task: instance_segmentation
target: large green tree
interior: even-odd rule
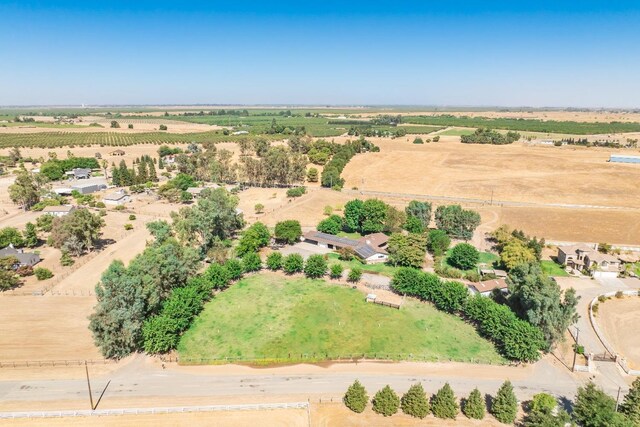
[[[467,240],[471,239],[476,228],[480,225],[481,219],[480,215],[475,211],[462,209],[461,205],[448,205],[450,206],[440,205],[435,212],[435,219],[437,228],[446,232],[450,237]]]
[[[277,223],[275,227],[275,236],[276,240],[289,244],[293,244],[299,241],[302,234],[301,226],[299,221],[295,220],[286,220]]]
[[[197,245],[203,254],[213,247],[216,243],[232,237],[238,229],[242,228],[243,222],[242,215],[236,212],[238,201],[237,197],[230,195],[223,187],[213,190],[204,190],[194,206],[181,208],[178,213],[172,211],[173,226],[178,236],[182,242]]]
[[[437,418],[448,419],[455,419],[458,413],[459,409],[458,403],[453,391],[448,382],[436,393],[436,394],[433,398],[431,404],[433,413]]]
[[[353,232],[356,231],[360,231],[361,227],[362,220],[363,214],[363,206],[364,202],[358,199],[354,199],[346,203],[344,207],[344,211],[345,225],[349,231]]]
[[[64,248],[78,257],[85,251],[92,250],[100,237],[102,228],[105,224],[102,218],[97,214],[92,213],[87,208],[77,209],[65,216],[53,219],[51,234],[49,237],[49,243],[56,248]]]
[[[453,248],[449,257],[448,258],[448,262],[453,266],[462,270],[469,270],[474,268],[478,262],[479,258],[479,253],[477,249],[473,246],[467,243],[459,243]]]
[[[451,240],[445,231],[436,229],[428,231],[427,243],[427,247],[430,252],[436,257],[444,255],[448,249],[451,243]]]
[[[431,219],[432,209],[432,203],[413,200],[406,206],[405,210],[407,217],[413,217],[419,219],[425,229],[428,227]]]
[[[470,394],[464,403],[462,410],[465,416],[472,419],[476,419],[480,420],[484,418],[486,410],[486,406],[485,401],[482,396],[479,390],[476,387]]]
[[[368,396],[365,389],[359,381],[355,380],[353,384],[349,387],[343,398],[343,402],[348,408],[357,413],[362,413],[366,407],[368,400]]]
[[[362,212],[361,234],[367,234],[374,233],[383,231],[387,217],[387,205],[379,199],[368,199],[363,203]],[[400,224],[404,223],[404,219],[398,223]]]
[[[241,257],[250,252],[256,252],[261,248],[269,244],[271,235],[267,227],[262,222],[256,222],[244,231],[236,249],[237,254]]]
[[[572,417],[581,427],[632,427],[631,422],[621,413],[616,412],[616,401],[599,388],[597,388],[593,382],[589,382],[586,386],[579,388],[573,408]]]
[[[511,382],[507,380],[501,386],[491,404],[491,414],[499,421],[506,424],[512,424],[515,420],[517,414],[518,406],[517,400]]]
[[[423,264],[426,253],[426,236],[419,234],[411,234],[407,235],[396,233],[390,236],[388,243],[389,263],[398,266],[421,268]]]
[[[417,383],[412,385],[406,393],[401,397],[401,409],[406,414],[421,419],[426,417],[430,412],[430,406],[425,392],[421,384]]]
[[[19,169],[16,173],[16,177],[14,182],[8,189],[11,200],[15,203],[19,205],[25,210],[27,210],[40,201],[40,186],[34,175],[23,169]]]
[[[640,378],[636,378],[633,382],[631,387],[629,391],[624,398],[623,402],[620,406],[620,411],[627,416],[629,420],[635,424],[636,426],[640,426]]]
[[[375,394],[372,400],[372,407],[373,411],[377,413],[386,416],[390,416],[395,414],[398,410],[400,404],[400,400],[398,396],[392,388],[388,385],[387,385]]]
[[[532,324],[540,328],[543,333],[548,349],[552,349],[558,341],[562,340],[565,332],[568,327],[577,321],[578,317],[576,309],[579,298],[573,287],[563,292],[555,281],[543,273],[538,263],[531,264],[521,264],[511,270],[508,279],[510,293],[508,299],[510,304],[519,316],[527,320]]]

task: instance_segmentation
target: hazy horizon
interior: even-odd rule
[[[0,106],[146,106],[191,105],[408,106],[451,107],[636,109],[640,107],[639,44],[640,3],[634,2],[583,2],[547,1],[525,2],[458,0],[446,2],[324,2],[318,5],[295,2],[237,2],[221,4],[199,1],[180,4],[159,1],[119,2],[104,4],[26,1],[5,3],[0,38],[5,41],[0,78],[5,83],[0,89]]]

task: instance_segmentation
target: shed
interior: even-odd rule
[[[125,154],[124,150],[118,149],[113,151],[109,154],[112,156],[124,156]]]
[[[61,217],[67,215],[72,212],[75,208],[74,206],[70,205],[61,205],[59,206],[49,206],[45,207],[42,211],[43,214],[48,214],[57,217]]]
[[[89,194],[106,189],[107,188],[106,184],[96,183],[83,183],[81,184],[77,184],[71,187],[71,189],[77,191],[81,194]]]
[[[471,293],[475,294],[479,294],[483,296],[490,296],[492,292],[496,289],[503,293],[508,293],[508,287],[507,283],[505,279],[501,278],[502,279],[493,279],[479,282],[475,283],[470,283],[468,286]]]
[[[107,205],[114,205],[118,206],[123,205],[131,201],[131,197],[122,190],[120,190],[115,192],[108,194],[103,198],[103,202]]]

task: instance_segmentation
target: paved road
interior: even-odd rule
[[[249,373],[224,375],[219,372],[207,374],[205,370],[187,372],[171,369],[164,370],[144,363],[144,358],[140,357],[109,376],[93,379],[92,384],[96,399],[109,380],[112,380],[102,401],[108,406],[109,399],[118,398],[129,399],[151,397],[158,399],[184,396],[193,397],[212,397],[212,404],[218,399],[234,396],[246,399],[258,396],[296,395],[302,398],[321,396],[340,397],[351,383],[357,378],[372,392],[389,383],[396,391],[403,392],[414,382],[422,382],[427,392],[434,393],[447,381],[460,397],[467,394],[477,386],[483,393],[495,393],[507,376],[511,376],[519,398],[524,401],[539,392],[548,392],[571,399],[580,383],[563,368],[556,366],[545,360],[541,361],[532,368],[486,368],[496,370],[491,374],[483,375],[481,366],[468,368],[473,372],[466,373],[462,364],[462,371],[454,372],[450,369],[421,369],[417,364],[414,373],[404,365],[378,364],[377,372],[369,366],[365,371],[355,365],[323,368],[319,373],[317,366],[304,373],[292,366],[292,374],[287,374],[286,369],[256,369]],[[22,402],[73,401],[86,399],[87,387],[85,380],[67,380],[41,381],[0,381],[0,408],[3,402]]]

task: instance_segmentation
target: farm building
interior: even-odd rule
[[[490,296],[494,290],[498,290],[503,293],[508,293],[508,286],[506,281],[503,277],[498,279],[493,279],[479,282],[475,283],[471,283],[468,285],[469,289],[472,294],[479,294],[483,296]]]
[[[624,155],[611,154],[610,157],[609,162],[620,163],[629,163],[640,164],[640,156]]]
[[[45,207],[42,211],[43,214],[48,214],[57,217],[61,217],[67,215],[72,212],[75,208],[74,206],[70,205],[61,205],[59,206],[49,206]]]
[[[358,240],[340,237],[326,233],[315,231],[311,231],[304,234],[304,241],[321,247],[325,247],[334,250],[346,248],[353,250],[356,255],[364,261],[371,263],[385,262],[388,258],[388,254],[385,248],[388,241],[388,237],[382,233],[377,233],[366,236]]]
[[[109,154],[112,156],[124,156],[125,154],[124,150],[118,149],[113,151]]]
[[[103,183],[88,182],[88,183],[77,184],[71,187],[71,190],[77,191],[81,194],[86,195],[84,194],[89,194],[106,189],[107,185]]]
[[[0,258],[10,257],[14,257],[18,260],[19,266],[33,266],[40,262],[41,260],[39,255],[34,253],[26,253],[21,249],[15,249],[11,244],[0,251]]]
[[[107,195],[103,198],[103,202],[107,205],[114,205],[118,206],[123,205],[131,201],[131,197],[122,190],[117,191]]]

